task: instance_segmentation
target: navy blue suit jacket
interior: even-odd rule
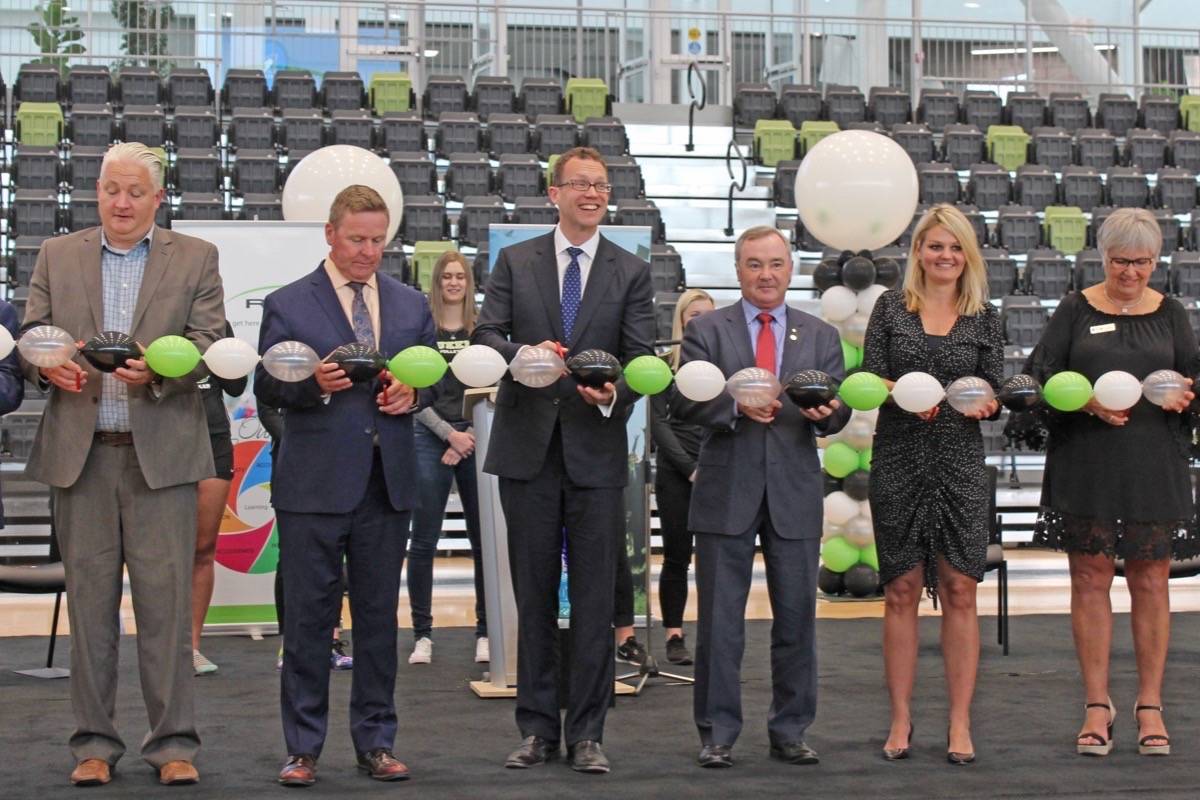
[[[24,376],[21,370],[15,346],[13,351],[6,357],[0,361],[0,415],[16,410],[21,404],[24,396]],[[0,300],[0,322],[16,339],[19,323],[17,313],[13,306],[6,301]],[[0,501],[0,527],[3,527],[3,505]]]
[[[271,502],[277,510],[305,513],[347,513],[356,508],[364,497],[372,467],[374,438],[377,434],[391,505],[397,510],[411,509],[416,502],[415,467],[412,414],[393,416],[380,412],[375,398],[381,387],[378,382],[358,384],[334,394],[325,403],[315,377],[291,384],[271,377],[260,364],[256,369],[254,390],[259,405],[285,409],[284,432],[274,467]],[[262,353],[279,342],[291,340],[308,344],[323,358],[342,345],[355,342],[355,336],[322,262],[314,272],[269,294],[265,300],[258,352]],[[388,358],[412,345],[436,345],[434,324],[425,296],[393,278],[377,273],[380,322],[380,351]]]

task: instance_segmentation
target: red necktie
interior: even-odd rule
[[[764,312],[757,315],[757,319],[760,323],[760,330],[758,335],[756,351],[756,366],[766,370],[773,374],[776,374],[776,343],[772,328],[773,317],[770,313]]]

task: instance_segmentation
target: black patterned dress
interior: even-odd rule
[[[1167,412],[1143,399],[1132,407],[1126,424],[1117,428],[1083,412],[1063,413],[1045,409],[1041,413],[1048,430],[1047,455],[1042,488],[1042,511],[1035,529],[1035,543],[1069,551],[1137,559],[1189,558],[1200,553],[1189,472],[1192,429],[1188,414]],[[1141,315],[1112,315],[1094,308],[1080,292],[1063,298],[1024,369],[1043,383],[1053,374],[1066,370],[1078,371],[1094,383],[1106,371],[1125,370],[1140,380],[1158,369],[1172,369],[1194,379],[1200,372],[1200,357],[1186,311],[1174,298],[1165,298],[1155,311]]]
[[[989,528],[989,483],[984,466],[984,449],[978,421],[964,416],[942,401],[938,415],[928,422],[888,401],[880,410],[873,447],[869,494],[880,566],[880,581],[884,584],[924,563],[924,586],[932,596],[937,587],[936,561],[941,556],[959,573],[981,580],[985,570]],[[981,376],[997,389],[1003,378],[1003,344],[998,312],[989,304],[977,316],[959,316],[946,337],[926,336],[919,314],[908,311],[901,291],[892,289],[881,296],[872,312],[866,334],[863,368],[893,382],[909,372],[928,372],[945,386],[963,376]]]

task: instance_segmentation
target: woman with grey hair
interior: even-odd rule
[[[1077,413],[1045,412],[1049,435],[1036,542],[1067,551],[1071,576],[1073,633],[1085,689],[1085,719],[1075,742],[1079,755],[1104,756],[1111,752],[1115,710],[1109,692],[1109,657],[1112,634],[1110,591],[1117,559],[1123,559],[1132,608],[1132,629],[1140,684],[1131,720],[1141,755],[1168,755],[1171,747],[1163,717],[1161,689],[1169,635],[1168,575],[1170,557],[1185,558],[1200,553],[1188,468],[1191,438],[1189,411],[1195,394],[1188,390],[1178,401],[1160,407],[1142,400],[1126,411],[1104,408],[1093,399]],[[1100,228],[1097,239],[1104,262],[1104,281],[1063,298],[1025,366],[1040,382],[1065,369],[1080,372],[1093,382],[1108,371],[1122,370],[1142,379],[1155,370],[1171,369],[1191,377],[1200,369],[1196,340],[1183,305],[1148,286],[1162,247],[1161,230],[1148,210],[1120,208]]]

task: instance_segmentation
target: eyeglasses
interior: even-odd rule
[[[1123,270],[1129,267],[1133,267],[1138,270],[1145,270],[1151,268],[1155,263],[1155,259],[1149,258],[1140,258],[1136,259],[1120,258],[1115,257],[1109,259],[1110,263],[1119,269]]]
[[[569,187],[579,192],[587,192],[590,188],[594,188],[597,193],[604,194],[610,193],[613,187],[611,183],[600,181],[596,182],[592,182],[582,179],[573,179],[557,184],[557,188],[564,188]]]

